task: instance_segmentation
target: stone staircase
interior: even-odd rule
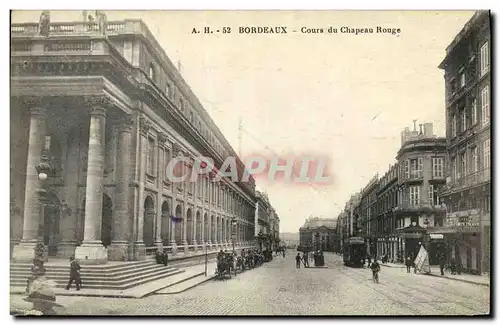
[[[150,282],[183,273],[185,271],[173,266],[166,266],[157,264],[152,260],[145,260],[115,264],[103,265],[82,265],[81,271],[82,279],[82,288],[88,289],[111,290],[124,290]],[[11,263],[10,268],[10,285],[14,287],[26,287],[27,280],[31,275],[31,270],[32,264],[15,263]],[[69,265],[46,265],[46,274],[47,278],[57,283],[57,288],[64,288],[69,280]]]

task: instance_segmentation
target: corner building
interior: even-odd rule
[[[11,254],[14,261],[32,261],[35,243],[44,242],[51,257],[66,257],[74,255],[84,263],[105,263],[109,260],[139,260],[159,249],[174,254],[189,254],[205,249],[216,250],[230,247],[232,233],[237,247],[247,246],[253,238],[255,203],[255,181],[233,183],[226,179],[216,183],[206,176],[196,182],[172,183],[165,176],[166,166],[173,157],[181,155],[191,159],[182,167],[186,173],[192,168],[194,159],[200,155],[213,158],[218,169],[225,158],[236,154],[144,23],[140,20],[110,21],[103,29],[95,24],[81,22],[51,23],[49,36],[41,36],[38,23],[11,24],[11,133],[10,188]],[[45,159],[51,168],[45,181],[39,181],[36,166]],[[238,173],[243,172],[243,163],[238,159]]]

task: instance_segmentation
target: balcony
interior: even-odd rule
[[[491,178],[491,168],[487,168],[480,171],[468,174],[464,177],[461,177],[452,181],[452,182],[447,185],[447,188],[444,194],[458,191],[479,185],[484,184],[482,183],[490,182]]]
[[[421,202],[417,204],[404,203],[397,206],[392,209],[393,213],[397,216],[406,214],[409,215],[418,215],[423,213],[430,214],[446,214],[446,207],[439,205],[433,205],[427,202]]]

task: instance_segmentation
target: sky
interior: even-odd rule
[[[106,11],[108,21],[128,19],[142,19],[173,62],[181,62],[181,74],[237,153],[241,147],[242,157],[257,154],[269,158],[275,155],[300,157],[310,155],[329,158],[328,169],[332,176],[332,183],[320,185],[295,184],[257,178],[257,188],[267,193],[280,218],[280,232],[296,232],[308,216],[336,218],[351,195],[363,188],[376,173],[383,175],[395,161],[395,156],[400,146],[400,132],[406,127],[412,127],[414,118],[418,123],[433,122],[436,135],[445,136],[444,77],[438,66],[444,57],[446,48],[474,13],[467,11]],[[385,27],[401,29],[399,35],[377,34],[325,33],[329,27],[368,28]],[[289,34],[238,34],[239,26],[286,26]],[[64,22],[82,20],[80,11],[51,11],[51,21]],[[12,22],[38,22],[41,11],[20,11],[12,13]],[[231,34],[192,34],[193,27],[199,30],[206,26],[216,29],[231,27]],[[323,34],[300,34],[301,27],[325,29]],[[243,131],[237,127],[241,118]]]

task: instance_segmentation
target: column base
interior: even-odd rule
[[[35,256],[35,248],[38,242],[37,240],[32,240],[34,241],[22,241],[17,245],[13,247],[12,256],[12,260],[16,262],[27,262],[32,263]],[[44,255],[47,256],[47,254]]]
[[[108,248],[108,260],[113,261],[127,261],[129,256],[129,246],[128,242],[124,241],[113,241],[109,247]]]
[[[145,242],[135,242],[134,245],[134,260],[144,260],[146,257],[146,247],[144,243]]]
[[[63,258],[68,258],[75,255],[75,248],[77,247],[76,242],[77,241],[63,241],[58,244],[57,249],[57,256]]]
[[[79,261],[81,265],[82,264],[106,264],[108,261],[108,250],[104,247],[100,241],[92,242],[86,242],[84,241],[81,246],[76,247],[75,252],[75,259]]]
[[[189,246],[187,241],[183,241],[183,243],[182,243],[184,247],[183,246],[184,250],[184,254],[188,254],[189,252]]]
[[[172,251],[171,252],[172,256],[175,256],[177,254],[177,250],[178,250],[176,242],[172,241],[171,244],[172,249],[171,249]]]
[[[163,243],[160,238],[159,240],[157,239],[154,244],[157,248],[157,249],[159,252],[163,252]]]

